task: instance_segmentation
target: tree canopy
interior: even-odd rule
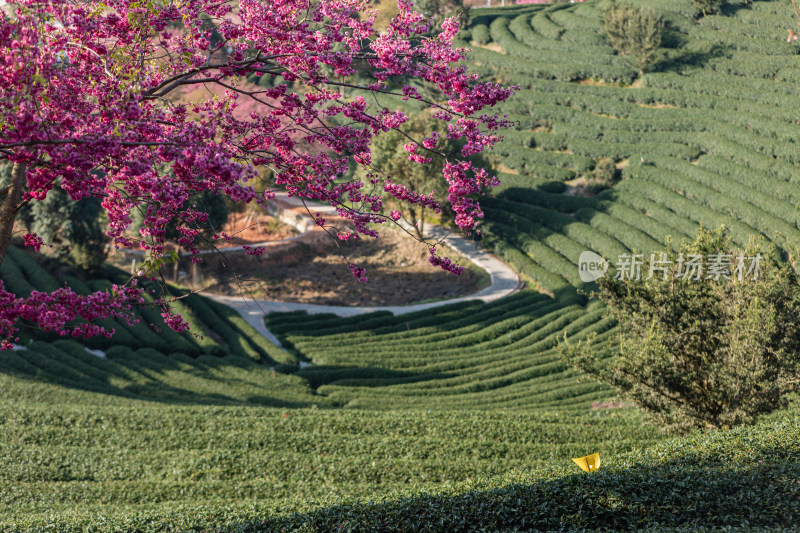
[[[678,253],[668,249],[648,257],[630,255],[625,265],[618,265],[617,277],[604,277],[598,280],[600,298],[607,304],[611,316],[620,324],[618,348],[597,349],[593,337],[582,342],[561,344],[560,349],[570,363],[609,384],[661,422],[677,428],[698,427],[722,427],[754,422],[759,416],[787,406],[787,395],[798,389],[797,375],[800,370],[800,336],[794,324],[800,310],[800,293],[794,266],[782,260],[776,248],[768,248],[753,240],[745,250],[736,250],[722,228],[712,231],[701,228],[693,242],[682,241]]]
[[[608,42],[620,55],[632,57],[636,66],[642,75],[653,66],[662,43],[663,33],[663,23],[656,13],[651,9],[623,3],[611,4],[604,13],[603,22],[604,31]]]
[[[462,63],[466,51],[452,47],[459,27],[455,19],[445,19],[438,30],[406,0],[398,0],[399,13],[384,32],[375,32],[368,4],[360,0],[291,0],[220,2],[204,0],[123,0],[72,2],[65,0],[19,0],[3,5],[0,26],[0,158],[12,164],[9,184],[0,191],[0,262],[9,247],[18,212],[26,204],[43,200],[57,183],[74,202],[89,197],[100,198],[108,221],[107,233],[115,246],[138,246],[148,252],[151,267],[162,261],[169,223],[176,220],[180,246],[197,252],[198,228],[209,216],[190,202],[194,195],[207,191],[239,202],[264,204],[273,197],[273,188],[257,194],[250,181],[262,166],[272,170],[273,186],[300,197],[333,205],[358,235],[377,236],[375,226],[392,220],[381,213],[384,197],[436,208],[439,204],[428,194],[414,192],[388,178],[372,165],[371,144],[376,137],[399,127],[410,118],[395,105],[400,98],[420,100],[447,127],[448,137],[464,142],[460,155],[445,159],[442,168],[457,226],[470,232],[483,213],[474,198],[498,183],[494,177],[463,159],[491,147],[499,138],[495,132],[508,123],[483,109],[509,98],[515,89],[479,81]],[[98,317],[122,316],[142,299],[135,280],[111,292],[80,296],[66,288],[51,294],[13,295],[0,286],[0,334],[6,348],[22,319],[46,330],[75,335],[111,334],[89,322]],[[408,157],[421,165],[430,161],[429,139],[408,139]],[[146,212],[137,240],[126,233],[132,222],[131,213],[141,208]],[[342,180],[350,160],[367,170],[366,180]],[[161,299],[165,321],[178,331],[188,327]],[[253,74],[274,79],[270,87],[247,85],[246,78]],[[44,241],[36,234],[25,234],[25,243],[38,249]],[[455,272],[459,269],[445,258],[434,263]],[[364,281],[364,268],[351,264],[353,275]]]

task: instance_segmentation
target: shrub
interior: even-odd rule
[[[652,265],[646,259],[640,280],[599,279],[600,296],[620,325],[619,353],[603,360],[596,358],[590,343],[561,344],[558,349],[570,363],[608,383],[658,419],[674,427],[721,427],[754,422],[758,416],[786,406],[786,394],[798,388],[796,378],[800,365],[800,337],[797,326],[800,298],[795,272],[789,265],[775,260],[773,253],[766,253],[758,275],[745,273],[741,278],[735,274],[735,263],[741,252],[732,249],[730,239],[721,229],[710,231],[701,228],[692,243],[683,242],[679,250],[687,259],[690,254],[698,254],[705,260],[712,254],[731,254],[731,275],[712,279],[704,270],[699,281],[679,275],[679,256],[670,251],[664,252],[666,272],[657,271],[648,281],[646,274]],[[751,242],[743,257],[753,257],[765,250]]]
[[[594,192],[599,192],[599,190],[610,187],[618,180],[618,170],[615,161],[609,158],[604,157],[599,159],[591,175],[590,182],[590,189]]]
[[[472,40],[479,44],[488,44],[491,40],[489,29],[485,24],[479,24],[471,27],[471,34]]]
[[[693,0],[694,5],[695,5],[702,10],[703,16],[710,13],[716,13],[722,6],[725,0]]]

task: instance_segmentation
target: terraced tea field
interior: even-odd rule
[[[199,337],[148,326],[161,318],[146,307],[137,326],[108,322],[118,335],[82,343],[25,332],[20,350],[0,353],[0,531],[402,531],[550,529],[591,529],[601,522],[619,528],[672,526],[698,530],[703,525],[790,528],[799,518],[797,405],[755,427],[672,439],[632,408],[598,409],[613,393],[565,366],[554,349],[564,334],[577,339],[595,332],[599,350],[612,350],[617,330],[600,305],[579,292],[577,256],[587,249],[611,259],[633,250],[647,254],[695,233],[697,227],[725,224],[738,245],[758,234],[781,243],[800,243],[800,149],[800,47],[785,40],[785,28],[794,25],[789,1],[730,2],[721,14],[702,17],[690,0],[642,0],[668,21],[663,58],[644,78],[604,42],[600,14],[606,2],[474,10],[461,44],[473,48],[472,68],[495,80],[522,85],[520,93],[499,109],[517,123],[495,151],[504,185],[486,202],[485,243],[522,273],[533,287],[494,303],[467,302],[407,315],[376,313],[349,318],[295,313],[267,315],[266,323],[289,350],[273,347],[232,310],[197,295],[178,306]],[[18,294],[57,288],[64,281],[79,290],[95,290],[122,278],[118,270],[99,281],[57,280],[22,251],[12,250],[0,269],[3,282]],[[604,157],[613,160],[621,176],[616,185],[592,196],[578,190]],[[586,478],[569,459],[597,450],[605,470]],[[742,511],[757,508],[757,519]]]
[[[591,332],[598,332],[597,344],[613,342],[613,321],[604,317],[601,307],[595,303],[583,306],[582,297],[569,291],[556,299],[531,291],[524,291],[493,304],[469,303],[395,317],[387,313],[367,315],[345,319],[324,315],[284,314],[270,315],[267,319],[268,328],[302,356],[310,359],[315,364],[297,372],[320,394],[341,406],[377,409],[417,408],[558,410],[562,412],[586,412],[592,402],[608,398],[611,391],[595,382],[585,382],[559,358],[554,347],[565,332],[579,339]]]
[[[376,314],[354,322],[365,344],[373,333],[362,328],[371,324],[377,334],[394,331],[396,340],[406,338],[406,328],[414,328],[419,340],[448,359],[424,368],[425,353],[407,354],[403,370],[393,370],[390,346],[382,350],[386,361],[373,367],[342,368],[332,353],[328,364],[299,369],[291,355],[265,343],[239,316],[203,297],[188,298],[183,311],[204,338],[155,331],[146,325],[150,310],[143,309],[139,325],[114,324],[119,336],[91,341],[93,350],[72,340],[21,340],[25,348],[2,353],[0,364],[3,488],[0,492],[0,525],[45,523],[51,515],[63,517],[63,527],[100,523],[97,514],[114,516],[113,524],[124,524],[126,517],[149,517],[158,524],[201,524],[190,507],[202,502],[213,524],[227,516],[248,517],[265,516],[279,509],[309,508],[350,498],[365,498],[501,474],[513,469],[551,469],[593,445],[609,456],[657,441],[661,433],[632,409],[588,411],[591,401],[608,397],[608,391],[593,383],[584,384],[553,355],[554,332],[581,315],[585,311],[574,294],[557,303],[539,293],[525,292],[494,305],[468,303],[439,312],[405,316],[401,328],[386,326],[392,315]],[[3,279],[18,291],[51,289],[58,282],[25,253],[14,248],[2,266]],[[538,350],[538,369],[531,374],[528,358],[507,349],[510,340],[494,331],[513,331]],[[350,328],[331,316],[319,315],[313,328],[322,336]],[[487,357],[478,363],[459,356],[460,345],[485,345]],[[578,331],[610,327],[595,311],[575,323]],[[494,400],[479,390],[503,379],[519,382]],[[270,324],[281,332],[303,315],[271,316]],[[398,381],[411,387],[379,402],[389,387],[375,387]],[[445,378],[451,385],[450,395],[433,380]],[[355,389],[375,392],[352,401]],[[454,419],[451,407],[463,413]]]
[[[613,262],[621,253],[632,250],[647,254],[665,247],[667,235],[675,242],[694,234],[700,223],[707,227],[727,226],[735,242],[744,246],[752,235],[800,243],[797,187],[800,129],[796,103],[800,94],[800,60],[797,45],[785,42],[785,28],[793,24],[790,2],[754,2],[750,7],[732,2],[721,14],[702,17],[689,1],[645,2],[667,21],[664,56],[652,72],[633,83],[639,73],[603,41],[601,13],[604,2],[498,11],[479,10],[465,36],[473,50],[472,60],[480,73],[523,87],[518,96],[501,108],[518,126],[496,150],[505,170],[502,190],[487,205],[487,231],[496,250],[546,291],[581,285],[575,263],[581,250],[594,250]],[[589,176],[600,158],[611,158],[621,170],[621,182],[593,197],[572,196],[571,180]]]

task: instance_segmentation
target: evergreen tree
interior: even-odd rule
[[[45,243],[53,245],[49,253],[59,259],[87,272],[93,272],[103,264],[108,254],[108,239],[105,234],[101,202],[100,198],[90,197],[75,201],[58,185],[49,192],[44,200],[33,202],[20,213],[20,219],[28,227],[30,232],[38,235]]]
[[[604,13],[603,18],[604,32],[609,43],[620,55],[632,57],[641,75],[651,68],[657,59],[657,54],[662,44],[663,24],[659,17],[650,8],[642,8],[627,4],[612,4]]]

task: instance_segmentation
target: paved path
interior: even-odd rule
[[[491,302],[516,292],[521,286],[521,281],[514,270],[495,256],[477,247],[474,242],[458,234],[450,234],[445,228],[433,227],[427,231],[430,240],[444,239],[445,244],[490,274],[491,282],[489,286],[480,291],[468,296],[420,304],[400,306],[363,306],[359,307],[345,306],[334,306],[264,300],[258,300],[245,296],[205,295],[219,302],[229,305],[242,315],[251,325],[277,346],[281,346],[278,340],[266,327],[263,320],[263,315],[272,312],[284,312],[304,310],[311,314],[320,313],[333,313],[343,317],[379,311],[389,311],[396,315],[424,310],[463,301],[476,300]],[[302,201],[297,198],[290,198],[284,194],[277,195],[277,199],[296,208],[302,206]],[[309,205],[309,211],[330,214],[336,211],[330,206]]]

